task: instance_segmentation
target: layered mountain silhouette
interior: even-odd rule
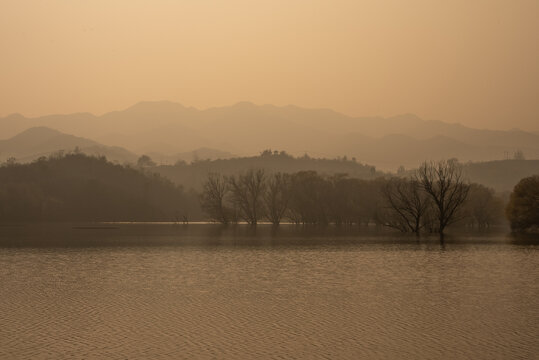
[[[294,106],[256,105],[245,101],[231,106],[201,110],[166,101],[155,102],[141,102],[122,111],[110,112],[100,116],[84,113],[27,118],[17,113],[0,119],[0,133],[7,138],[34,126],[44,126],[77,136],[83,136],[110,146],[120,146],[136,153],[153,153],[167,159],[202,148],[217,149],[222,152],[240,155],[254,155],[267,148],[283,150],[295,155],[307,154],[317,157],[333,157],[346,155],[364,163],[375,164],[378,168],[395,170],[400,164],[411,168],[426,159],[457,158],[461,161],[497,160],[511,157],[515,151],[520,150],[530,159],[539,158],[539,134],[517,130],[499,131],[469,128],[462,125],[421,119],[413,115],[404,115],[387,118],[375,117],[351,117],[326,109],[306,109]]]
[[[34,127],[24,131],[9,139],[4,140],[0,140],[0,158],[6,159],[13,156],[18,162],[26,162],[34,160],[42,156],[47,156],[60,151],[79,151],[88,155],[105,156],[111,161],[126,162],[134,162],[138,159],[136,155],[120,147],[112,146],[106,146],[92,140],[81,137],[65,134],[59,131],[45,127]]]

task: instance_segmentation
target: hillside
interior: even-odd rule
[[[258,156],[211,160],[201,160],[190,163],[184,163],[180,162],[175,165],[162,165],[148,169],[172,180],[187,189],[193,188],[198,191],[210,172],[225,175],[236,175],[250,169],[263,169],[269,173],[275,172],[294,173],[300,171],[313,170],[322,175],[347,174],[352,178],[371,179],[384,175],[373,166],[361,164],[354,159],[343,158],[339,159],[322,159],[312,158],[308,156],[294,157],[284,152],[266,150]]]
[[[91,157],[81,154],[69,154],[64,156],[52,157],[27,164],[4,165],[0,167],[0,222],[13,221],[172,221],[188,216],[190,218],[201,218],[197,197],[190,193],[185,193],[181,188],[158,176],[147,174],[135,169],[110,163],[103,158]]]
[[[53,153],[61,151],[72,151],[76,149],[81,152],[89,155],[102,156],[106,156],[110,161],[127,162],[135,162],[137,158],[136,155],[120,147],[114,146],[106,146],[89,139],[66,134],[46,127],[33,127],[18,134],[9,139],[4,140],[0,140],[0,161],[12,157],[16,158],[18,162],[28,162],[43,156],[47,156]]]
[[[463,125],[424,120],[412,115],[404,115],[387,118],[371,117],[351,117],[326,109],[305,109],[294,106],[257,105],[246,102],[224,107],[218,107],[200,110],[165,101],[161,102],[142,102],[124,110],[111,112],[98,116],[84,113],[26,118],[17,114],[0,119],[0,133],[11,135],[33,126],[47,126],[66,133],[92,138],[104,144],[124,147],[136,153],[160,153],[163,158],[205,147],[244,156],[251,156],[266,148],[284,149],[295,156],[307,153],[312,156],[332,158],[338,156],[356,157],[359,161],[376,165],[384,170],[395,170],[400,164],[409,167],[416,166],[425,159],[458,158],[461,162],[500,160],[512,155],[517,150],[522,150],[528,159],[539,159],[539,135],[518,130],[498,131],[468,128]]]
[[[515,185],[523,178],[535,175],[539,175],[539,160],[500,160],[500,161],[469,163],[464,165],[464,170],[468,178],[472,182],[479,183],[492,188],[500,192],[508,192],[512,191]]]
[[[539,160],[511,160],[503,160],[476,162],[468,162],[462,164],[465,178],[472,183],[478,183],[493,189],[500,193],[506,193],[511,192],[516,184],[523,178],[539,174]],[[399,173],[400,176],[412,176],[416,168],[411,168]]]

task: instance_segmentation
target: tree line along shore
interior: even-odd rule
[[[114,164],[101,157],[90,156],[74,152],[40,158],[29,164],[19,164],[14,161],[4,163],[0,168],[0,222],[56,221],[210,221],[228,224],[243,222],[253,225],[263,221],[277,225],[283,222],[302,224],[336,225],[345,226],[374,224],[403,232],[444,234],[448,227],[465,227],[484,228],[509,224],[514,231],[536,230],[539,222],[539,176],[532,176],[522,179],[510,196],[504,196],[485,186],[467,180],[458,161],[450,160],[423,163],[418,169],[400,175],[376,174],[373,169],[366,171],[370,178],[362,179],[343,173],[324,174],[311,170],[281,172],[258,168],[245,169],[234,174],[209,173],[202,179],[198,190],[187,189],[143,166]]]

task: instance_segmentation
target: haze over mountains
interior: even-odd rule
[[[5,159],[13,157],[19,162],[28,162],[43,156],[47,156],[58,151],[71,151],[76,150],[89,155],[104,156],[111,161],[124,162],[136,162],[138,156],[131,152],[120,147],[114,146],[105,146],[95,141],[84,138],[66,134],[56,130],[45,127],[34,127],[23,131],[10,139],[4,140],[0,140],[0,159]]]
[[[87,113],[79,113],[64,115],[50,115],[30,119],[16,113],[0,119],[0,137],[8,140],[0,141],[0,160],[4,160],[7,152],[20,154],[17,158],[29,158],[57,146],[69,149],[76,145],[80,148],[99,149],[103,155],[114,154],[118,160],[132,158],[143,153],[151,154],[173,164],[175,160],[198,156],[193,150],[203,148],[210,149],[210,158],[257,154],[267,148],[283,150],[295,155],[308,154],[315,157],[330,157],[342,156],[355,157],[358,161],[374,165],[381,169],[395,170],[400,165],[412,167],[427,159],[457,158],[461,161],[480,161],[504,159],[520,149],[528,159],[539,158],[539,134],[518,130],[498,131],[468,128],[463,125],[424,120],[412,115],[402,115],[388,118],[372,117],[354,118],[326,109],[305,109],[293,106],[256,105],[245,101],[231,106],[201,110],[166,101],[156,102],[142,102],[122,111],[116,111],[97,116]],[[48,127],[50,130],[33,130],[19,136],[12,137],[33,127]],[[53,135],[52,129],[65,133]]]

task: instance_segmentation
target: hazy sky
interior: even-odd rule
[[[0,115],[18,112],[28,115],[88,111],[98,114],[127,107],[141,100],[170,100],[201,108],[226,105],[245,100],[280,105],[294,104],[305,107],[327,107],[353,116],[414,113],[424,118],[463,123],[474,127],[539,129],[539,0],[285,0],[0,0]]]

